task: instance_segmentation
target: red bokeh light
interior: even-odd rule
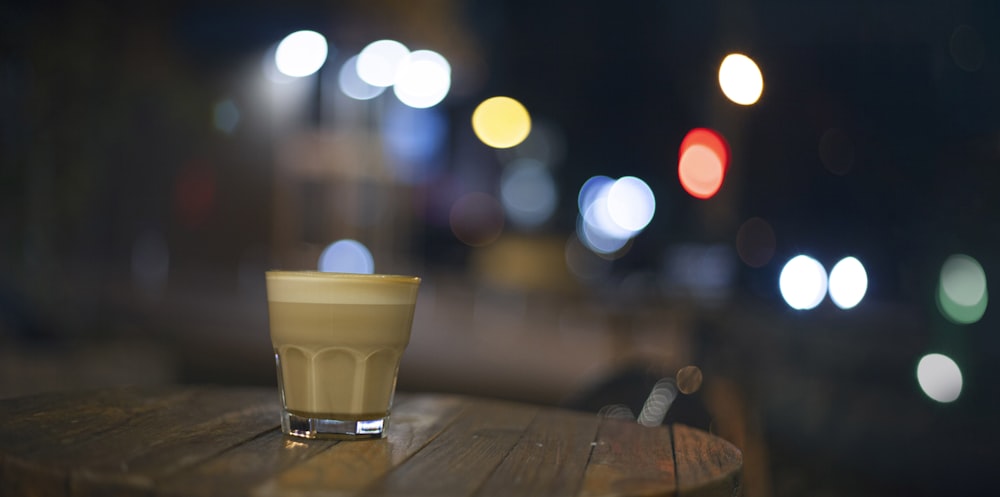
[[[705,128],[695,128],[690,131],[682,141],[679,149],[678,176],[682,186],[690,195],[700,199],[708,199],[715,195],[721,187],[728,168],[730,153],[728,144],[721,134],[713,130]]]

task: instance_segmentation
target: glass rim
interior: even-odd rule
[[[312,279],[366,280],[371,281],[379,281],[416,284],[421,282],[421,278],[417,276],[394,274],[364,273],[354,273],[336,272],[313,270],[288,270],[273,269],[264,271],[267,277],[302,277]]]

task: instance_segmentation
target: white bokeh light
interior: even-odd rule
[[[303,30],[287,35],[279,44],[275,52],[275,65],[282,74],[292,77],[304,77],[313,74],[320,69],[327,59],[329,48],[325,37],[315,31]]]
[[[395,78],[393,90],[397,98],[406,105],[415,108],[426,108],[439,104],[447,95],[451,86],[451,70],[450,65],[444,57],[437,53],[429,50],[418,50],[413,52],[401,62]]]
[[[827,275],[825,269],[817,260],[805,255],[798,255],[787,262],[780,273],[779,280],[779,286],[782,297],[791,308],[799,310],[808,310],[818,306],[827,292]]]
[[[626,176],[619,179],[612,184],[607,193],[608,210],[614,223],[625,230],[637,232],[645,228],[651,220],[655,211],[655,198],[653,192],[645,182],[638,178],[630,176]]]
[[[963,382],[962,373],[956,362],[943,354],[934,353],[923,356],[917,365],[917,377],[919,385],[923,392],[933,400],[943,403],[949,403],[957,400],[961,393]]]
[[[867,291],[868,285],[867,273],[862,263],[856,257],[846,257],[838,262],[832,269],[829,276],[829,294],[835,305],[842,309],[850,309],[858,305],[864,297]]]
[[[409,49],[399,41],[385,39],[373,42],[365,47],[358,55],[357,70],[359,78],[372,86],[385,87],[392,86],[395,82],[401,65],[406,61],[410,53]]]
[[[381,94],[385,91],[385,87],[376,86],[369,84],[361,79],[358,75],[357,70],[357,62],[358,56],[356,55],[349,58],[342,66],[338,75],[338,84],[341,91],[350,98],[357,100],[369,100],[374,98]]]
[[[370,250],[360,242],[350,239],[341,239],[327,246],[322,253],[318,262],[318,271],[349,273],[370,274],[374,273],[374,261]]]

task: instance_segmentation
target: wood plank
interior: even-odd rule
[[[338,442],[331,440],[313,440],[284,436],[279,426],[245,443],[239,444],[204,462],[184,469],[156,483],[156,495],[193,497],[204,496],[249,495],[254,488],[301,464],[308,468],[307,460],[336,446]],[[407,435],[410,439],[414,438],[407,427],[408,420],[406,413],[416,410],[426,418],[436,409],[431,398],[421,399],[401,393],[395,397],[393,418],[395,423],[390,423],[390,431],[398,441]],[[457,404],[457,399],[438,399],[435,404],[438,409]],[[403,424],[393,429],[393,425]]]
[[[602,419],[589,463],[585,473],[580,493],[581,497],[628,496],[676,496],[675,466],[671,433],[666,426],[645,427],[634,422],[612,419]]]
[[[527,429],[524,435],[483,486],[476,493],[476,497],[507,497],[511,496],[526,497],[556,497],[576,495],[580,487],[600,420],[596,415],[560,410],[547,410],[539,413]]]
[[[182,403],[194,394],[189,389],[173,388],[159,388],[155,390],[126,387],[91,391],[47,394],[0,400],[0,418],[5,419],[0,429],[0,495],[68,495],[70,491],[70,471],[73,467],[73,461],[65,461],[61,464],[52,464],[51,456],[62,453],[82,441],[89,440],[123,425],[132,417],[163,409],[172,404]],[[154,391],[158,394],[152,397],[147,394]]]
[[[680,424],[674,424],[672,427],[677,470],[678,495],[685,497],[731,496],[740,495],[742,491],[742,452],[731,443],[702,431]]]
[[[351,495],[363,489],[390,470],[412,456],[450,424],[461,413],[462,403],[458,398],[449,396],[423,396],[394,407],[386,439],[352,442],[341,442],[303,463],[286,469],[251,491],[252,495],[259,497],[279,496],[300,497],[326,495]]]
[[[426,446],[365,490],[359,495],[391,497],[462,497],[472,495],[490,476],[524,434],[525,430],[539,411],[537,407],[509,402],[497,402],[477,399],[470,401],[457,420]]]
[[[98,394],[92,401],[69,395],[61,398],[47,409],[30,416],[20,416],[12,425],[3,427],[0,449],[4,454],[4,475],[16,478],[17,482],[3,485],[25,489],[37,484],[45,488],[55,485],[74,495],[87,495],[92,492],[105,493],[110,489],[123,494],[148,492],[155,479],[200,462],[234,445],[253,438],[278,426],[278,401],[276,389],[184,388],[167,388],[162,393],[147,389],[116,389]],[[75,430],[75,425],[88,425],[85,429]]]

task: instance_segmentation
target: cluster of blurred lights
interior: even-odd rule
[[[845,257],[835,265],[828,276],[822,264],[815,259],[806,255],[798,255],[789,260],[782,268],[779,278],[779,290],[786,303],[795,310],[808,310],[819,306],[827,292],[836,306],[845,310],[850,309],[858,305],[866,294],[868,285],[867,273],[862,263],[854,257]]]
[[[377,97],[390,86],[399,101],[412,108],[429,108],[439,103],[447,96],[451,86],[451,67],[447,60],[438,53],[430,50],[411,51],[399,41],[385,39],[370,43],[358,54],[347,59],[338,73],[338,81],[341,91],[350,98],[365,100]],[[301,78],[316,74],[326,61],[331,50],[324,36],[314,31],[304,30],[289,34],[277,46],[274,52],[274,65],[280,74],[292,78]]]
[[[411,51],[399,41],[385,39],[371,43],[360,52],[352,63],[360,80],[372,87],[379,88],[393,87],[393,92],[402,103],[413,108],[428,108],[440,103],[448,94],[451,84],[451,67],[445,58],[438,53],[430,50],[421,50]],[[343,90],[349,97],[360,92]]]
[[[578,197],[579,216],[577,230],[577,237],[595,253],[609,255],[619,251],[651,222],[656,206],[655,197],[650,187],[642,180],[633,176],[625,176],[616,180],[605,176],[594,176],[587,180],[581,188]]]
[[[939,310],[945,318],[956,324],[967,325],[978,322],[984,316],[988,303],[988,292],[986,275],[980,263],[974,258],[965,254],[953,254],[947,258],[941,266],[936,294],[936,300]],[[951,358],[941,353],[931,353],[922,357],[918,363],[916,373],[919,386],[930,399],[942,403],[949,403],[958,399],[962,391],[963,381],[961,370],[956,362]]]

